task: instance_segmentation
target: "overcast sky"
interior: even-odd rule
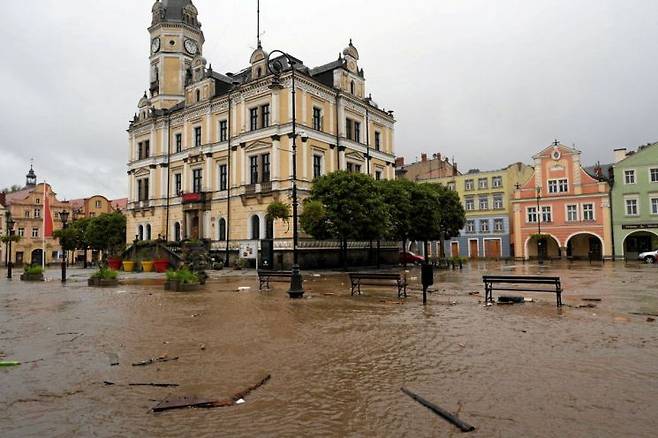
[[[468,168],[493,169],[518,161],[530,162],[533,154],[557,138],[582,150],[585,163],[610,162],[614,147],[632,147],[658,140],[658,0],[336,0],[329,2],[294,0],[261,0],[264,49],[286,49],[312,67],[334,60],[352,37],[360,53],[369,91],[380,106],[396,110],[396,154],[412,161],[423,152],[454,156],[463,171]],[[61,200],[101,193],[111,198],[127,196],[127,127],[147,84],[151,0],[23,0],[3,3],[0,34],[5,52],[0,63],[0,187],[22,183],[32,157],[37,175],[53,184]],[[206,39],[204,54],[216,72],[238,71],[247,65],[256,40],[256,0],[195,0]]]

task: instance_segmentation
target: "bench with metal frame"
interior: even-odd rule
[[[263,290],[265,285],[265,289],[270,289],[270,282],[275,281],[289,281],[292,276],[292,271],[276,271],[262,270],[258,270],[259,290]]]
[[[536,276],[501,276],[485,275],[483,278],[485,289],[485,303],[493,302],[493,290],[502,291],[535,292],[548,292],[556,294],[557,307],[562,307],[562,302],[561,295],[563,290],[561,284],[560,277]],[[536,288],[532,286],[542,286],[540,285],[553,286],[551,289],[543,288]],[[515,285],[522,285],[524,286],[514,288],[504,285]]]
[[[383,282],[394,283],[398,290],[398,298],[407,297],[407,282],[404,274],[400,273],[380,273],[358,272],[349,273],[351,285],[351,295],[353,296],[356,294],[361,295],[361,284],[372,284],[381,285]],[[368,283],[361,282],[368,279]]]

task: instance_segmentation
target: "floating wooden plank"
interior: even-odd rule
[[[179,357],[173,357],[169,358],[168,356],[160,356],[162,357],[154,358],[132,364],[132,366],[145,366],[150,365],[157,362],[158,363],[162,363],[171,361],[175,361],[179,359]]]
[[[463,432],[470,432],[475,430],[475,427],[459,419],[456,415],[449,412],[443,409],[437,405],[428,401],[420,396],[414,393],[403,387],[401,391],[409,396],[438,415],[440,416],[459,428]]]

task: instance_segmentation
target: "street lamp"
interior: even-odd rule
[[[292,164],[293,168],[292,183],[293,230],[293,262],[290,288],[288,291],[289,297],[295,299],[302,298],[304,294],[303,279],[300,270],[298,259],[298,209],[297,186],[296,151],[296,86],[295,59],[286,53],[279,50],[275,50],[269,54],[267,61],[267,66],[269,71],[274,77],[271,89],[281,89],[280,76],[284,69],[284,66],[280,58],[284,57],[290,66],[292,74],[292,84],[291,88],[292,98]],[[272,60],[273,54],[277,54],[276,59]]]
[[[541,187],[537,186],[536,189],[537,211],[538,236],[538,241],[537,245],[538,251],[538,262],[541,266],[544,263],[543,258],[543,239],[541,233],[541,223],[542,217],[540,209]]]
[[[8,253],[7,276],[8,279],[12,279],[12,267],[13,265],[11,252],[12,248],[12,244],[13,228],[16,222],[12,218],[10,213],[7,211],[6,222],[7,226],[8,248]]]
[[[62,248],[61,274],[61,281],[66,283],[66,250],[63,243],[65,236],[60,237],[60,244]],[[66,209],[60,212],[60,217],[62,224],[62,228],[64,231],[67,227],[67,222],[69,217],[69,213]]]

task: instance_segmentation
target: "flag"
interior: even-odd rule
[[[52,237],[53,235],[53,219],[52,214],[49,197],[47,195],[46,188],[47,184],[44,182],[44,201],[43,224],[43,238]]]

